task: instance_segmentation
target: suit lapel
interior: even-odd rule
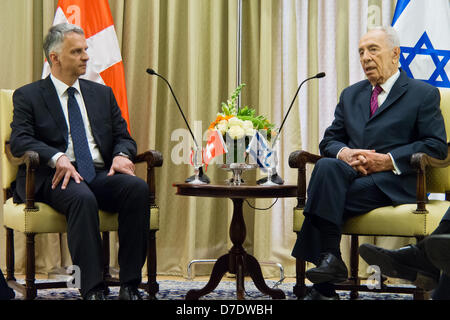
[[[370,119],[371,120],[372,120],[377,117],[392,105],[396,101],[407,91],[408,85],[408,78],[405,72],[401,70],[400,76],[396,82],[395,83],[388,95],[388,96],[384,102]]]
[[[43,97],[45,101],[47,109],[59,128],[60,128],[61,132],[67,144],[68,141],[68,129],[66,121],[64,114],[62,110],[61,104],[55,88],[49,76],[42,82],[41,88]]]
[[[367,82],[367,86],[361,91],[359,99],[358,98],[359,104],[359,108],[363,117],[364,121],[364,123],[368,121],[370,117],[370,100],[372,91],[372,87],[368,81]]]

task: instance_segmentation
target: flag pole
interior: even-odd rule
[[[242,0],[238,0],[237,9],[237,50],[236,54],[237,68],[237,82],[236,87],[238,87],[241,83],[241,73],[242,69],[241,65],[242,59],[242,46],[241,48],[242,42]],[[237,98],[237,106],[239,112],[241,105],[240,93]]]

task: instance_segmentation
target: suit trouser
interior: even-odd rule
[[[137,285],[141,282],[141,270],[145,262],[147,245],[147,238],[149,227],[149,206],[148,187],[145,181],[135,176],[117,173],[113,176],[107,177],[107,171],[102,170],[97,172],[96,178],[88,185],[83,181],[78,185],[72,178],[64,191],[61,187],[61,183],[52,191],[51,186],[52,177],[49,177],[38,194],[39,200],[45,202],[66,216],[67,222],[67,228],[68,244],[73,264],[79,266],[81,273],[81,293],[84,297],[88,291],[103,283],[103,254],[99,226],[98,209],[110,212],[118,212],[119,217],[118,226],[119,249],[118,258],[120,269],[119,275],[121,283]]]
[[[322,158],[315,165],[311,177],[307,192],[307,200],[304,211],[305,219],[292,252],[294,257],[317,264],[321,251],[321,240],[324,236],[315,222],[316,217],[323,219],[334,224],[339,228],[341,228],[345,220],[351,216],[362,214],[379,207],[388,205],[392,205],[392,200],[379,189],[374,182],[372,176],[362,176],[355,170],[345,162],[334,158]]]
[[[432,294],[432,300],[450,300],[450,275],[442,273],[439,280],[438,285]],[[450,208],[449,208],[442,219],[441,223],[438,227],[431,235],[444,234],[450,234],[449,222],[450,218]],[[446,223],[445,226],[442,223],[443,220]]]

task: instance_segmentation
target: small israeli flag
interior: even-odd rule
[[[269,144],[265,138],[260,132],[256,131],[255,135],[252,138],[245,152],[250,155],[251,159],[253,159],[263,171],[266,171],[266,168],[272,168],[276,167],[276,155],[275,151],[270,148]]]

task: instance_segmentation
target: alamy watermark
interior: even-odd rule
[[[379,266],[377,265],[369,265],[366,271],[371,274],[370,275],[367,280],[366,286],[371,290],[377,289],[381,289],[382,277],[381,271]]]
[[[81,287],[81,270],[79,266],[77,265],[71,265],[66,269],[66,273],[70,275],[66,283],[68,288],[76,288],[80,289]]]

